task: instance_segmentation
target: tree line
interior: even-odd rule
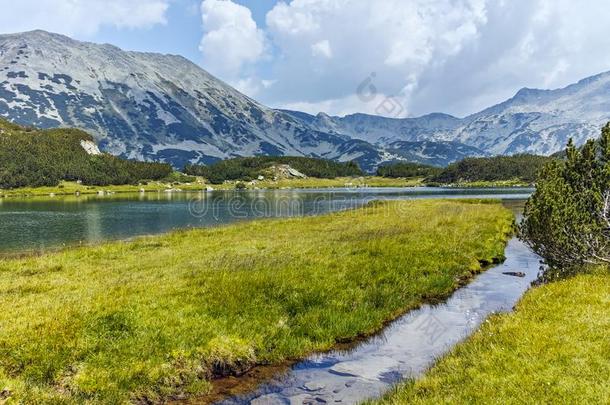
[[[248,181],[253,180],[260,176],[270,176],[269,169],[275,165],[288,165],[309,177],[322,178],[332,178],[364,175],[362,171],[356,162],[337,162],[324,159],[304,157],[278,156],[259,156],[255,157],[234,158],[220,161],[208,166],[188,164],[183,170],[188,175],[203,177],[213,184],[220,184],[226,181]]]
[[[443,169],[438,167],[422,164],[410,162],[396,162],[394,163],[386,164],[379,167],[376,173],[378,176],[390,178],[405,178],[420,177],[429,178],[437,175],[442,172]]]
[[[443,184],[452,183],[482,181],[495,181],[518,180],[529,183],[534,183],[541,169],[554,158],[529,154],[519,154],[511,156],[502,156],[475,158],[466,158],[458,162],[451,164],[443,170],[428,179],[430,182]]]
[[[0,121],[0,188],[8,189],[22,187],[55,186],[61,181],[80,181],[86,185],[104,186],[108,185],[135,184],[144,180],[158,180],[166,177],[173,171],[169,164],[136,161],[123,159],[108,154],[90,155],[81,147],[81,140],[93,141],[92,137],[85,132],[75,129],[61,129],[43,130],[22,127],[5,121]]]
[[[464,182],[517,180],[530,183],[535,182],[538,174],[544,165],[555,158],[528,154],[520,154],[512,156],[501,156],[477,158],[467,158],[451,164],[444,168],[410,162],[396,162],[380,166],[377,171],[377,175],[391,178],[424,177],[429,184],[448,184]]]

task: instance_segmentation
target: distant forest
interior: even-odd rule
[[[22,127],[0,119],[0,188],[7,189],[20,187],[55,186],[61,181],[80,181],[84,184],[96,186],[134,184],[148,180],[170,179],[173,171],[169,164],[125,160],[108,154],[90,155],[81,146],[81,140],[94,141],[90,135],[78,129],[60,129],[44,130]],[[485,158],[467,158],[443,168],[415,163],[400,162],[379,166],[377,175],[391,178],[414,177],[424,177],[429,184],[446,184],[464,182],[517,180],[532,183],[536,181],[538,173],[546,163],[557,158],[523,154],[512,156],[501,156]],[[184,170],[187,175],[205,177],[210,183],[219,184],[229,180],[249,181],[261,176],[272,176],[271,167],[275,165],[288,165],[309,177],[328,178],[359,176],[365,175],[356,162],[338,162],[310,157],[261,156],[223,160],[209,166],[188,164]]]
[[[467,158],[452,164],[437,174],[428,178],[428,181],[434,183],[451,183],[485,181],[498,181],[517,180],[529,183],[533,183],[537,180],[539,172],[543,168],[545,164],[557,158],[526,154],[521,154],[512,156],[501,156],[481,158]]]
[[[269,176],[269,169],[275,165],[288,165],[309,177],[322,178],[331,178],[363,175],[362,171],[356,162],[346,162],[342,163],[323,159],[305,157],[269,156],[237,158],[220,161],[209,166],[195,165],[187,165],[184,170],[185,174],[196,176],[201,176],[207,179],[211,184],[220,184],[228,180],[232,180],[249,181],[255,179],[259,176]]]
[[[90,155],[81,147],[81,140],[93,141],[92,137],[85,132],[74,129],[61,129],[43,130],[22,127],[0,119],[0,188],[7,189],[21,187],[56,186],[63,180],[70,181],[82,181],[83,184],[101,186],[110,185],[135,184],[144,180],[158,180],[166,177],[173,172],[169,164],[141,162],[122,159],[108,154]]]
[[[409,162],[398,162],[380,166],[377,170],[377,175],[379,176],[391,178],[402,178],[423,177],[428,178],[439,174],[444,169],[437,167],[428,165]]]

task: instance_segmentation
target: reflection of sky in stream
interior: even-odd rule
[[[426,305],[400,318],[385,329],[383,333],[360,344],[348,352],[339,351],[315,356],[296,364],[286,373],[266,382],[258,389],[248,395],[236,397],[220,402],[224,405],[243,404],[267,405],[282,404],[313,404],[330,403],[353,404],[381,395],[402,379],[418,376],[427,369],[436,358],[445,353],[454,345],[472,332],[490,313],[510,310],[536,277],[539,269],[539,258],[517,239],[509,241],[506,251],[507,260],[502,264],[490,269],[478,276],[469,284],[456,291],[446,303],[434,306]],[[522,278],[504,275],[503,272],[522,272],[527,275]]]

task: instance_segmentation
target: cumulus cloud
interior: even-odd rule
[[[435,110],[442,110],[462,115],[476,111],[510,97],[521,87],[552,88],[565,86],[588,76],[610,70],[610,27],[592,23],[607,10],[607,2],[600,0],[589,0],[585,8],[582,3],[562,0],[517,0],[497,2],[489,0],[485,6],[486,23],[479,26],[479,34],[475,40],[466,42],[458,53],[422,73],[416,90],[412,97],[412,102],[418,105],[416,112],[420,113]]]
[[[311,46],[313,56],[321,56],[327,58],[332,58],[332,51],[330,43],[328,40],[323,40],[316,43]]]
[[[0,14],[0,32],[5,33],[21,32],[36,29],[42,29],[68,35],[93,35],[103,26],[107,25],[122,28],[141,28],[166,23],[165,14],[169,6],[169,0],[17,0],[1,7],[5,9]]]
[[[389,98],[401,104],[400,113],[405,116],[440,111],[461,115],[471,113],[512,96],[518,89],[525,86],[549,88],[563,86],[587,76],[610,69],[610,26],[594,22],[607,13],[607,0],[589,0],[587,4],[566,0],[364,0],[294,0],[278,3],[268,14],[266,20],[266,35],[276,51],[265,72],[274,83],[257,94],[261,101],[279,107],[298,107],[314,113],[318,110],[339,114],[350,112],[378,112],[380,103]],[[358,87],[370,77],[377,97],[359,97]]]
[[[418,87],[420,75],[429,68],[460,52],[466,43],[477,38],[480,26],[486,22],[484,0],[379,0],[374,2],[354,0],[294,0],[290,3],[280,3],[266,15],[269,35],[279,50],[279,62],[274,65],[277,83],[264,94],[268,101],[277,103],[333,106],[332,114],[348,110],[372,112],[388,97],[393,96],[405,106],[400,109],[403,116],[410,112],[412,94]],[[375,86],[378,97],[372,101],[357,101],[357,87],[374,72]],[[297,93],[302,100],[293,99]],[[298,84],[293,80],[299,76]]]
[[[250,10],[229,0],[204,0],[201,6],[204,34],[200,44],[200,49],[203,55],[203,64],[206,69],[235,85],[249,94],[255,94],[259,86],[258,81],[247,68],[261,59],[265,53],[265,33],[257,27]],[[244,77],[247,73],[251,77]]]

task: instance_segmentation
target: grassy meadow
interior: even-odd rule
[[[423,181],[426,185],[434,187],[444,187],[467,188],[518,188],[533,187],[534,184],[525,182],[519,179],[512,180],[483,181],[462,181],[454,183],[439,183]]]
[[[144,185],[119,185],[97,186],[89,186],[70,181],[61,181],[58,186],[30,187],[25,187],[13,189],[0,189],[0,197],[47,197],[51,195],[72,195],[79,194],[83,195],[96,194],[100,192],[107,193],[137,193],[141,191],[150,192],[164,192],[165,190],[178,189],[185,191],[193,191],[202,190],[204,186],[200,183],[187,183],[173,184],[164,182],[156,181],[149,182]]]
[[[191,395],[206,395],[215,377],[237,373],[256,364],[269,364],[303,357],[309,353],[330,348],[337,343],[380,330],[385,322],[423,303],[443,299],[486,264],[501,257],[513,226],[512,214],[496,202],[426,200],[371,203],[364,208],[313,217],[246,222],[223,227],[182,231],[164,235],[71,249],[36,257],[0,260],[0,382],[10,403],[124,403],[130,401],[154,401]]]
[[[256,181],[254,184],[245,183],[248,189],[256,187],[270,189],[293,188],[331,188],[354,187],[414,187],[423,185],[423,178],[389,178],[377,176],[365,176],[363,177],[340,177],[332,179],[315,178],[311,177],[301,179],[297,178],[285,179]],[[233,183],[228,184],[234,187]],[[220,185],[221,189],[224,186]]]
[[[595,272],[535,288],[529,291],[517,306],[514,313],[494,316],[483,324],[481,329],[441,360],[422,378],[402,385],[376,405],[475,403],[521,404],[526,403],[567,403],[610,404],[610,274],[606,268]]]

